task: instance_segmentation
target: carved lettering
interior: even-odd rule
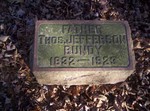
[[[100,50],[102,46],[102,45],[97,46],[96,44],[95,48],[98,55],[100,54]]]
[[[71,52],[70,46],[64,46],[64,55],[68,55],[69,54],[70,56]]]
[[[77,67],[81,67],[82,65],[86,67],[107,67],[116,66],[116,64],[120,64],[122,65],[120,61],[121,57],[119,58],[118,56],[122,55],[122,58],[128,57],[128,54],[125,55],[123,54],[128,53],[127,46],[128,47],[127,43],[128,41],[126,36],[122,30],[123,33],[118,33],[121,32],[114,29],[109,34],[109,31],[111,31],[110,27],[106,28],[102,25],[104,24],[84,24],[86,23],[80,24],[71,24],[67,23],[65,24],[59,24],[48,26],[50,24],[45,24],[45,29],[43,25],[38,36],[38,45],[39,51],[46,51],[46,53],[43,53],[44,54],[48,57],[47,61],[44,61],[45,60],[44,56],[43,63],[44,64],[48,63],[50,67],[56,67],[54,66],[61,67],[66,67],[70,66]],[[42,60],[42,52],[40,56],[37,56]],[[122,48],[122,50],[119,49]]]
[[[68,33],[69,35],[69,33],[73,34],[71,33],[76,34],[100,34],[101,30],[101,26],[99,25],[92,25],[88,24],[90,25],[85,24],[83,25],[78,25],[72,24],[70,25],[62,25],[62,33]]]
[[[50,42],[51,38],[52,37],[45,37],[45,44],[50,44],[51,40]]]

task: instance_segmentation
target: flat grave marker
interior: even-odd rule
[[[31,61],[33,73],[40,84],[52,84],[71,85],[94,84],[101,84],[116,83],[125,80],[134,70],[134,54],[132,51],[132,43],[130,30],[129,26],[127,22],[115,21],[84,21],[70,20],[60,21],[54,20],[56,21],[37,21],[34,42],[34,46],[33,61]]]

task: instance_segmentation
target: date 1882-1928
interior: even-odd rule
[[[86,63],[93,66],[104,66],[115,65],[116,63],[116,57],[114,56],[94,56],[90,58],[88,58],[82,59],[69,56],[63,56],[61,57],[50,57],[50,66],[76,66],[83,63]]]

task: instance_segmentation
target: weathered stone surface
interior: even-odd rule
[[[134,68],[134,55],[132,51],[132,44],[130,30],[127,22],[105,21],[37,21],[36,26],[34,46],[34,53],[32,69],[34,74],[40,84],[60,84],[64,85],[95,84],[101,84],[114,83],[118,82],[123,81],[133,72]]]

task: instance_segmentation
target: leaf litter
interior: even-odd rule
[[[150,8],[150,1],[134,0],[126,1],[128,0],[80,0],[36,0],[1,0],[0,3],[0,61],[0,110],[5,111],[75,111],[150,111],[150,42],[150,16],[149,12]],[[77,20],[127,20],[131,28],[133,43],[134,41],[134,47],[133,49],[135,53],[136,65],[134,73],[124,81],[116,84],[94,85],[67,86],[57,85],[44,85],[42,86],[38,84],[29,67],[29,55],[33,44],[35,21],[38,20],[57,20],[79,19]]]

